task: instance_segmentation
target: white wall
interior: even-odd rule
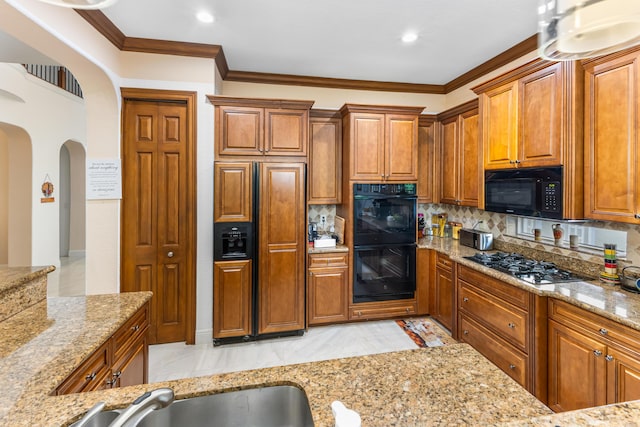
[[[9,199],[8,195],[9,189],[9,165],[8,136],[0,129],[0,265],[7,264],[8,262],[8,241]]]

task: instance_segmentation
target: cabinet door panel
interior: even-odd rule
[[[452,331],[453,323],[453,283],[451,270],[447,270],[440,268],[436,268],[435,287],[435,310],[433,317],[437,320],[450,331]]]
[[[368,180],[381,181],[384,177],[384,114],[356,114],[352,114],[351,131],[351,179],[356,180]]]
[[[308,173],[308,204],[340,204],[342,200],[342,136],[341,123],[340,119],[310,118],[309,162]]]
[[[216,162],[214,174],[215,191],[214,210],[214,222],[248,222],[252,221],[252,192],[251,163],[224,163]]]
[[[266,123],[265,140],[265,155],[306,156],[308,140],[308,110],[280,109],[265,109],[265,119]]]
[[[387,146],[385,150],[385,163],[386,179],[394,181],[415,181],[417,178],[417,151],[418,147],[417,143],[418,139],[417,130],[418,120],[416,116],[395,115],[387,114],[385,120],[385,127]]]
[[[608,384],[607,403],[614,403],[623,402],[640,399],[640,359],[637,354],[630,353],[620,350],[608,348],[608,356],[614,358],[608,364]]]
[[[348,320],[348,280],[346,268],[330,268],[319,270],[310,270],[308,287],[309,289],[309,325],[339,322]]]
[[[557,412],[593,407],[606,404],[606,393],[607,369],[605,357],[606,351],[606,346],[575,331],[551,320],[549,320],[549,404],[550,408]],[[593,352],[599,352],[599,356]]]
[[[213,338],[239,337],[251,334],[252,312],[252,260],[242,260],[240,261],[215,261],[214,266],[214,304]]]
[[[459,174],[456,167],[457,163],[457,159],[458,145],[457,147],[458,123],[455,117],[442,122],[441,129],[441,177],[440,200],[442,203],[457,204],[457,193]]]
[[[216,109],[216,125],[218,136],[218,142],[217,146],[219,155],[261,155],[263,150],[264,114],[264,109],[251,107],[221,106]]]
[[[637,159],[638,139],[637,130],[639,119],[637,94],[639,74],[637,54],[627,56],[611,62],[594,66],[586,70],[585,83],[585,216],[589,218],[638,223],[634,216],[638,207],[638,170]]]
[[[260,204],[260,231],[259,248],[260,276],[258,284],[259,313],[258,334],[302,330],[305,325],[305,238],[306,234],[304,164],[300,163],[291,164],[285,163],[262,163],[260,178],[261,195]]]
[[[562,96],[561,63],[554,65],[520,79],[519,83],[520,109],[520,118],[518,138],[519,142],[519,158],[521,167],[554,166],[562,165],[561,138]]]
[[[432,123],[428,126],[420,126],[418,130],[418,203],[437,203],[436,192],[438,181],[435,167],[436,163],[436,129],[437,125]]]
[[[479,143],[478,112],[476,108],[474,111],[462,114],[460,118],[459,177],[459,201],[460,205],[478,207],[479,185],[480,174]]]
[[[509,162],[517,159],[516,145],[517,137],[517,82],[488,91],[482,95],[483,121],[484,165],[486,169],[508,168],[513,165]]]

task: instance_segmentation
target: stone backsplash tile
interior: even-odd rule
[[[418,212],[424,214],[426,221],[430,222],[431,215],[441,213],[447,213],[449,221],[461,222],[464,228],[472,228],[478,224],[479,230],[483,227],[494,234],[495,245],[499,250],[518,252],[524,252],[537,259],[549,259],[549,255],[562,267],[569,268],[595,278],[603,267],[603,256],[586,253],[539,243],[506,235],[507,225],[507,215],[496,213],[487,212],[481,209],[443,204],[418,204]],[[627,259],[619,261],[619,268],[632,264],[640,266],[640,226],[630,224],[600,221],[594,221],[588,226],[614,230],[619,230],[627,232]]]

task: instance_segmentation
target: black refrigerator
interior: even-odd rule
[[[306,239],[307,231],[306,224],[305,163],[249,162],[215,162],[214,167],[214,246],[213,341],[214,345],[288,335],[303,335],[306,326],[305,286]]]

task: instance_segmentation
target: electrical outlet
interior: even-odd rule
[[[321,215],[320,218],[320,222],[323,224],[327,223],[326,222],[326,215]]]

